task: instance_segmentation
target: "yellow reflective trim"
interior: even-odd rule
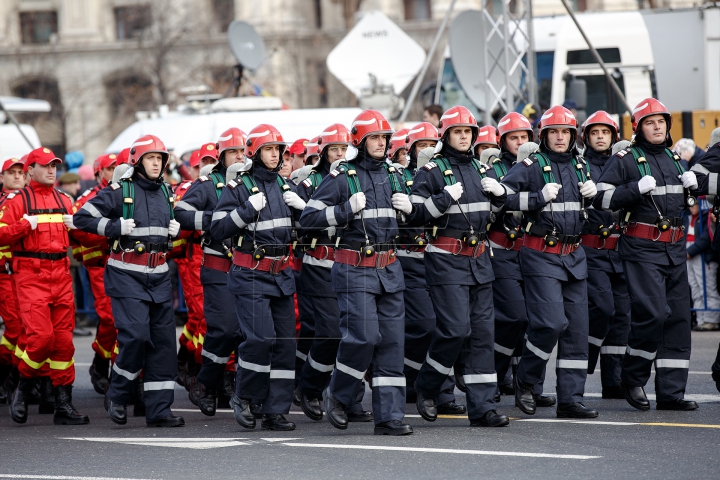
[[[119,355],[119,348],[117,344],[114,347],[113,353],[117,355],[118,353]]]
[[[4,335],[0,338],[0,346],[4,346],[5,347],[10,351],[12,352],[16,350],[16,345],[11,344],[6,338]]]
[[[24,352],[24,351],[19,348],[16,348],[15,352],[15,356],[20,359],[22,359]]]
[[[111,352],[109,352],[102,347],[99,343],[97,339],[96,339],[94,343],[98,348],[105,359],[110,359],[111,357]]]
[[[83,254],[82,258],[84,262],[85,261],[90,260],[90,259],[98,257],[103,255],[103,252],[101,251],[96,251],[87,254]]]
[[[192,342],[195,347],[197,347],[198,343],[198,337],[194,336],[192,338]]]
[[[9,251],[0,250],[0,258],[12,258],[12,252],[8,250]]]
[[[74,358],[73,358],[69,361],[56,361],[48,359],[47,362],[48,362],[51,369],[60,370],[65,370],[71,367],[74,363]]]
[[[172,245],[173,247],[177,247],[188,243],[186,239],[180,239],[178,240],[173,241]]]
[[[38,224],[43,223],[63,223],[62,214],[58,213],[54,214],[41,214],[37,215],[37,220]]]
[[[198,343],[201,345],[204,345],[204,337],[203,335],[199,335],[198,339]]]
[[[48,362],[48,360],[47,359],[41,362],[36,362],[30,359],[26,351],[25,350],[22,354],[21,359],[23,361],[29,366],[34,369],[38,370],[42,368],[44,364]]]
[[[182,329],[182,334],[185,338],[189,340],[193,340],[193,338],[189,331],[188,332],[187,326],[184,326],[183,331]]]
[[[77,247],[72,249],[72,255],[76,255],[80,253],[84,250],[84,247]]]

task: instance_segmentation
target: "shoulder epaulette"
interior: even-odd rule
[[[181,188],[188,188],[190,187],[192,183],[191,181],[187,181],[187,182],[181,184],[180,187]]]
[[[87,189],[85,192],[84,191],[80,197],[81,198],[85,197],[92,193],[92,189]]]
[[[302,182],[303,185],[308,188],[312,187],[312,182],[310,178],[308,178]]]
[[[620,150],[616,155],[621,158],[625,156],[626,154],[630,152],[631,151],[627,148]]]
[[[16,192],[12,192],[7,195],[7,199],[9,200],[15,197],[13,196],[16,196]]]
[[[335,169],[331,171],[329,175],[333,177],[337,177],[341,172],[339,171],[341,170]]]
[[[116,190],[120,188],[121,186],[122,185],[118,182],[115,182],[111,184],[110,187],[112,190]]]
[[[198,176],[198,181],[203,182],[210,180],[208,176],[200,176],[199,178]]]
[[[533,161],[532,157],[529,156],[523,160],[523,163],[527,166],[528,166],[532,165]]]
[[[58,189],[56,189],[58,192],[64,195],[69,199],[72,201],[73,201],[72,197],[70,195],[63,191]]]
[[[235,180],[231,180],[227,185],[232,189],[236,188],[237,186],[237,182]]]
[[[429,162],[422,168],[424,168],[429,171],[438,166],[436,162]]]

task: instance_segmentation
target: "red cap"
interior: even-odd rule
[[[40,147],[33,150],[29,153],[26,161],[24,167],[24,171],[27,172],[30,165],[37,164],[42,166],[46,166],[53,162],[57,162],[62,163],[62,160],[56,156],[49,148],[44,147]]]
[[[215,142],[210,142],[212,143],[207,143],[201,146],[201,147],[198,151],[198,162],[204,158],[209,157],[217,161],[218,159],[218,152]]]
[[[118,156],[115,154],[110,153],[112,154],[103,155],[101,158],[100,163],[100,169],[108,168],[113,165],[116,165],[118,160]]]
[[[310,140],[307,139],[302,138],[295,141],[290,148],[289,151],[290,154],[301,154],[306,153],[306,148]]]
[[[193,150],[191,154],[189,161],[189,166],[192,168],[198,167],[200,163],[200,150]]]
[[[1,168],[0,173],[3,173],[8,170],[15,165],[19,165],[24,168],[24,162],[21,160],[17,158],[11,158],[6,160],[5,160],[2,165],[2,170]]]

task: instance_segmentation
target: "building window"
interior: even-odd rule
[[[23,44],[45,44],[50,43],[53,36],[57,34],[58,28],[57,12],[53,11],[47,11],[43,12],[21,12],[20,17],[21,35]]]
[[[222,32],[227,32],[229,25],[235,18],[235,11],[234,0],[212,0],[215,20],[220,26]]]
[[[132,39],[141,37],[144,30],[148,28],[151,24],[151,10],[149,5],[137,5],[131,6],[114,8],[115,13],[117,36],[118,40]]]
[[[431,20],[431,0],[404,0],[405,20]]]

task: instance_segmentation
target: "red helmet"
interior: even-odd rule
[[[124,164],[127,164],[129,161],[130,152],[130,148],[126,148],[122,150],[121,151],[121,152],[117,154],[117,158],[116,165],[117,166]]]
[[[439,134],[441,138],[444,138],[447,131],[452,127],[467,126],[473,128],[473,144],[478,132],[478,128],[477,121],[469,110],[463,106],[454,106],[445,112],[440,119],[439,128]]]
[[[569,128],[577,133],[577,121],[571,111],[562,106],[553,106],[542,115],[540,123],[540,132],[541,136],[546,129],[556,127]]]
[[[106,154],[102,155],[96,159],[93,163],[93,171],[96,176],[102,169],[107,168],[114,164],[117,164],[118,158],[117,154]]]
[[[218,158],[225,150],[232,149],[238,149],[245,148],[247,135],[241,130],[235,127],[232,127],[221,134],[215,146],[218,152],[216,158]]]
[[[612,144],[620,140],[619,135],[619,126],[611,116],[606,112],[602,110],[599,110],[588,117],[583,125],[583,133],[582,137],[584,143],[587,143],[587,138],[589,134],[590,127],[594,125],[606,125],[613,131]]]
[[[669,134],[672,124],[672,116],[666,107],[659,100],[652,98],[646,98],[639,103],[632,112],[632,125],[634,133],[638,134],[642,120],[647,117],[653,115],[657,115],[659,114],[664,116],[668,125],[667,129]]]
[[[534,134],[532,125],[528,119],[522,114],[515,112],[510,112],[503,117],[498,124],[499,136],[499,141],[505,134],[516,131],[528,131],[529,141],[534,141]]]
[[[480,144],[491,144],[495,146],[499,147],[500,136],[497,129],[493,126],[488,125],[479,128],[478,135],[476,140],[473,145],[474,147]]]
[[[387,154],[389,158],[393,158],[398,151],[398,150],[407,148],[407,135],[410,129],[404,128],[394,133],[391,138],[389,144],[388,154]]]
[[[422,140],[434,141],[436,142],[440,140],[438,130],[435,126],[428,122],[421,122],[411,129],[409,130],[406,141],[408,151],[411,152],[416,142]]]
[[[358,115],[353,121],[351,128],[351,133],[352,145],[356,147],[369,135],[384,135],[389,136],[393,134],[393,131],[385,117],[379,112],[375,110],[365,110]]]
[[[246,143],[247,149],[246,155],[252,159],[262,146],[269,145],[280,145],[281,156],[286,145],[280,132],[273,126],[266,124],[260,124],[251,130],[247,137]]]
[[[320,137],[319,136],[311,139],[308,143],[306,147],[306,153],[307,157],[314,156],[318,156],[319,154],[319,141]]]
[[[137,165],[140,161],[143,155],[150,153],[157,153],[161,154],[164,166],[170,156],[163,142],[157,137],[153,135],[144,135],[135,141],[131,146],[129,164],[133,166]]]
[[[351,138],[350,131],[343,124],[336,123],[326,128],[321,134],[317,142],[318,144],[318,153],[321,154],[327,145],[336,144],[344,144],[349,146],[351,143]]]

